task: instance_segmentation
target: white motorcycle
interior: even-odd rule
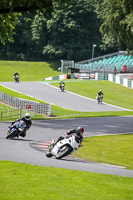
[[[66,156],[67,156],[73,152],[79,149],[80,145],[81,146],[76,135],[77,134],[72,134],[71,137],[64,138],[64,139],[58,142],[54,145],[54,144],[53,140],[50,145],[50,147],[46,154],[47,157],[52,158],[50,157],[55,156],[56,159],[60,159]]]

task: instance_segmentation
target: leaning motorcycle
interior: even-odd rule
[[[7,134],[6,139],[10,139],[8,138],[12,139],[16,137],[18,138],[25,130],[25,122],[21,120],[19,121],[18,121],[11,125],[8,130]]]
[[[57,159],[60,159],[66,156],[67,156],[73,152],[79,149],[80,145],[81,146],[78,140],[77,136],[73,135],[72,134],[69,138],[69,136],[60,141],[55,144],[54,144],[53,140],[51,143],[49,149],[46,153],[46,156],[50,158],[53,156]]]

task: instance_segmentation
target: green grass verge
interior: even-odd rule
[[[20,77],[20,81],[40,81],[45,78],[58,75],[61,73],[58,70],[58,69],[60,66],[60,62],[34,62],[16,61],[0,61],[0,82],[14,81],[13,75],[16,71],[19,73]]]
[[[129,169],[133,169],[133,144],[133,134],[128,134],[124,135],[116,135],[100,136],[85,138],[84,137],[83,143],[83,147],[78,151],[74,153],[75,156],[81,158],[92,161],[97,162],[111,164],[116,165],[123,166]]]
[[[88,200],[86,199],[93,200],[131,200],[133,196],[133,183],[132,178],[123,177],[110,175],[99,174],[80,171],[71,170],[63,169],[59,169],[51,167],[32,166],[28,164],[11,162],[5,161],[0,161],[0,199],[3,200],[8,200],[6,199],[12,200],[16,199],[21,200],[38,200],[36,199],[43,200],[69,200],[67,199],[76,200]]]
[[[98,92],[101,88],[104,94],[103,102],[104,102],[121,107],[133,110],[133,89],[130,89],[112,82],[106,81],[101,81],[83,80],[79,82],[78,80],[75,82],[73,82],[65,81],[65,89],[72,92],[94,99],[96,99],[97,92]],[[59,85],[59,83],[55,82],[57,83],[50,83],[53,85],[58,87]]]

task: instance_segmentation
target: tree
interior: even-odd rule
[[[14,13],[15,12],[20,13],[30,11],[30,12],[32,11],[41,10],[50,11],[52,8],[52,0],[27,0],[29,1],[25,0],[0,0],[0,14],[10,13]]]
[[[43,12],[51,12],[52,6],[52,0],[44,0],[46,1],[38,0],[4,0],[0,0],[0,22],[1,26],[0,33],[0,37],[1,43],[5,44],[5,41],[8,40],[11,42],[13,41],[13,38],[15,26],[17,22],[17,17],[19,14],[20,13],[29,11],[31,12],[39,10],[43,10]]]
[[[45,58],[52,59],[74,59],[78,61],[82,59],[86,59],[91,58],[92,50],[92,45],[96,43],[97,47],[95,53],[97,53],[98,46],[101,40],[99,31],[100,23],[95,12],[95,10],[91,0],[59,0],[57,1],[55,0],[52,1],[52,10],[50,6],[47,12],[43,12],[43,6],[38,10],[34,11],[35,16],[34,20],[30,20],[25,18],[27,20],[23,20],[24,14],[20,14],[23,16],[18,16],[16,30],[15,28],[16,33],[14,36],[15,44],[14,51],[17,55],[20,51],[23,53],[23,48],[28,58],[27,49],[34,48],[34,50],[38,56],[38,57],[42,55],[43,51]],[[34,1],[28,1],[28,5],[24,5],[24,0],[16,1],[16,6],[11,6],[12,8],[10,12],[15,15],[18,10],[22,12],[22,7],[28,10],[30,9],[29,13],[33,13],[32,7],[30,3]],[[10,44],[8,44],[8,52],[12,48]],[[30,21],[30,25],[26,22]],[[30,34],[32,30],[32,38]],[[5,3],[8,0],[4,0]],[[6,8],[4,12],[7,12]],[[11,39],[11,35],[10,37],[7,39]],[[13,27],[15,27],[15,23]],[[17,6],[18,1],[19,3]],[[3,39],[6,40],[6,38]]]
[[[43,50],[44,55],[52,59],[58,58],[79,60],[89,58],[91,57],[92,45],[95,43],[99,44],[100,42],[100,38],[99,29],[100,25],[95,12],[94,13],[94,8],[90,0],[73,0],[68,3],[67,0],[65,3],[59,2],[54,2],[53,5],[52,18],[47,20],[47,28],[49,35],[49,39],[46,46],[44,46],[44,52]]]
[[[105,51],[108,48],[112,48],[117,47],[117,49],[125,50],[126,49],[130,50],[133,49],[133,1],[131,0],[102,0],[102,3],[101,0],[97,2],[99,2],[100,3],[101,3],[102,10],[99,10],[99,12],[97,8],[97,12],[101,18],[102,18],[103,22],[100,29],[102,35],[102,39],[103,43],[102,47]]]
[[[47,24],[48,16],[44,16],[46,15],[39,12],[34,18],[34,20],[32,22],[31,29],[32,35],[32,39],[35,44],[36,50],[36,51],[38,55],[39,56],[43,55],[43,50],[44,46],[46,46],[49,39],[49,34],[47,28]]]
[[[8,39],[11,43],[13,40],[13,35],[16,23],[17,23],[17,16],[19,15],[12,13],[10,15],[6,14],[1,14],[0,17],[0,27],[1,25],[0,33],[0,37],[1,43],[5,44],[6,39]]]

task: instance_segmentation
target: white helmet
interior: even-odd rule
[[[30,120],[30,114],[28,113],[25,114],[25,119],[28,120]]]

